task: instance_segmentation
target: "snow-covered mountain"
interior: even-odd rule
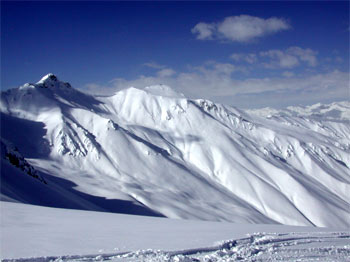
[[[350,147],[349,102],[320,105],[304,108],[295,107],[280,111],[269,109],[248,112],[204,100],[191,100],[163,85],[147,87],[143,89],[129,88],[108,97],[88,95],[59,80],[51,73],[35,84],[28,84],[1,93],[1,135],[3,140],[11,142],[47,183],[39,186],[47,194],[34,197],[37,204],[43,198],[65,199],[60,201],[73,208],[128,212],[140,214],[159,215],[174,218],[226,221],[241,223],[278,223],[292,225],[308,225],[334,227],[350,227],[350,202],[348,193],[350,189]],[[8,181],[14,172],[7,159],[2,157],[2,178],[1,189],[2,199],[32,203],[19,192],[13,192],[31,188],[14,186],[22,177]],[[44,205],[61,206],[49,201]],[[33,196],[39,191],[33,190]]]

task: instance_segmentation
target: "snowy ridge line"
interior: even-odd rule
[[[266,261],[267,258],[270,261],[279,261],[282,259],[285,261],[294,261],[293,259],[298,258],[298,261],[317,261],[321,258],[325,261],[350,261],[350,232],[293,232],[289,233],[257,233],[249,235],[245,238],[224,241],[220,244],[210,247],[198,248],[175,251],[164,251],[151,249],[117,253],[88,255],[78,255],[56,256],[10,259],[3,259],[2,262],[25,262],[29,261],[38,262],[92,261],[160,261],[178,262],[201,261],[226,261],[226,259],[234,259],[250,261]]]

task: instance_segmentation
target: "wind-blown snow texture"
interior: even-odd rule
[[[290,225],[309,225],[331,227],[349,227],[350,157],[350,135],[349,115],[350,103],[346,102],[302,108],[296,107],[281,111],[266,109],[262,112],[247,112],[205,100],[191,100],[163,85],[148,87],[144,89],[128,88],[108,97],[101,97],[85,94],[58,80],[56,76],[49,74],[35,84],[29,84],[1,93],[2,138],[17,147],[26,160],[48,183],[47,188],[52,187],[62,195],[69,181],[73,201],[81,203],[76,197],[84,199],[84,209],[115,211],[108,204],[98,205],[117,198],[138,208],[134,213],[144,213],[163,215],[170,218],[178,218],[223,221],[242,223],[278,223]],[[20,192],[4,193],[11,182],[2,186],[2,199],[23,201],[15,197]],[[6,159],[2,158],[2,166],[7,165]],[[5,169],[1,173],[6,173],[9,169]],[[98,203],[93,199],[99,197]]]

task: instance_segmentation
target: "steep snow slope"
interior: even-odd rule
[[[19,150],[6,140],[1,138],[1,170],[0,199],[6,201],[27,203],[37,205],[75,209],[91,210],[144,215],[159,216],[160,214],[148,209],[138,202],[134,201],[111,199],[106,199],[102,197],[97,197],[83,193],[75,189],[76,184],[68,180],[52,176],[46,173],[38,172],[33,166],[28,163]],[[11,117],[1,113],[1,135],[12,139],[21,145],[25,144],[24,153],[36,157],[43,157],[43,153],[40,149],[44,143],[37,143],[44,133],[40,132],[40,123]],[[18,130],[26,130],[18,136]]]
[[[2,126],[12,132],[2,132],[2,136],[18,147],[29,163],[39,171],[69,180],[77,185],[75,189],[86,194],[104,198],[138,202],[170,218],[178,218],[255,223],[279,223],[291,225],[304,225],[348,227],[349,225],[350,157],[349,120],[332,113],[332,117],[322,118],[322,112],[316,116],[315,110],[310,116],[306,114],[278,114],[261,117],[205,100],[191,100],[163,85],[149,87],[144,89],[128,88],[108,97],[94,97],[83,93],[60,81],[50,73],[36,84],[29,84],[1,93],[0,111],[11,120],[11,124],[4,116]],[[20,123],[23,119],[37,123],[37,131],[41,136],[29,134],[26,139],[19,139],[23,134]],[[335,105],[346,117],[349,102]]]

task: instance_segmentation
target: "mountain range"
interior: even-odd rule
[[[350,226],[350,195],[350,103],[346,101],[326,105],[320,104],[304,107],[291,107],[281,110],[266,108],[258,110],[243,110],[202,99],[189,99],[165,85],[148,86],[143,89],[129,88],[117,92],[111,96],[98,96],[85,93],[60,80],[54,74],[48,74],[38,82],[1,92],[0,108],[1,114],[1,200],[46,206],[175,218],[262,224],[278,224],[345,228]]]

